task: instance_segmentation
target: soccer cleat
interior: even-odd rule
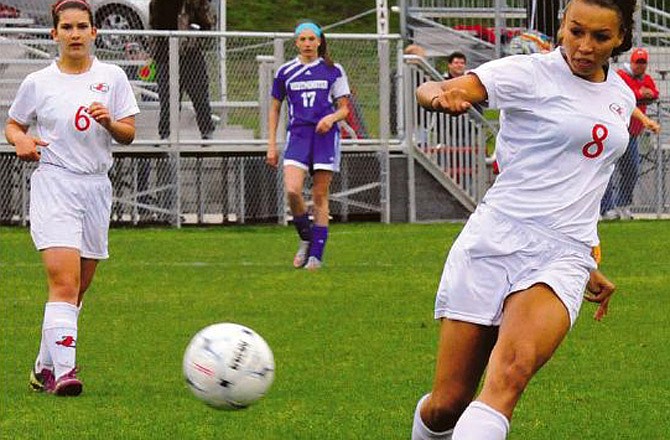
[[[32,368],[31,370],[29,386],[30,386],[30,389],[36,392],[52,392],[55,385],[53,372],[49,369],[44,368],[39,372],[35,372]]]
[[[322,264],[320,260],[314,256],[310,256],[307,261],[307,262],[304,267],[306,269],[311,271],[315,271],[321,268]]]
[[[310,242],[301,240],[297,251],[294,257],[293,264],[294,268],[301,268],[306,265],[310,244]]]
[[[58,396],[77,396],[82,393],[83,386],[82,382],[76,377],[77,372],[77,368],[75,367],[67,373],[63,375],[58,379],[56,380],[55,385],[53,389],[53,393]]]

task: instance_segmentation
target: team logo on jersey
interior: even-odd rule
[[[611,111],[625,121],[626,120],[624,112],[624,110],[619,104],[615,103],[611,103],[609,106],[610,111]]]
[[[310,80],[308,81],[301,81],[291,82],[289,85],[290,90],[295,91],[305,90],[324,89],[328,89],[328,81],[324,80]]]
[[[310,70],[307,70],[305,73],[306,76],[310,76],[312,75]]]
[[[99,93],[106,94],[109,90],[109,85],[106,83],[96,83],[90,85],[90,90]]]

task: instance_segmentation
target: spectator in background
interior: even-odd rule
[[[467,59],[464,53],[457,51],[453,51],[447,58],[447,72],[444,73],[444,79],[446,80],[463,76],[466,72],[467,68]],[[471,107],[479,113],[483,113],[483,106],[479,103],[473,103]]]
[[[611,178],[601,203],[601,210],[602,218],[606,220],[622,219],[627,220],[633,218],[629,207],[632,203],[634,189],[638,179],[639,171],[639,141],[646,126],[654,131],[658,130],[647,126],[645,119],[647,105],[659,98],[659,91],[652,77],[646,73],[649,60],[649,55],[647,50],[643,48],[635,48],[631,55],[630,62],[617,72],[635,94],[637,108],[642,112],[641,116],[634,114],[630,121],[629,128],[630,139],[625,153],[618,159],[615,171]]]
[[[444,73],[444,79],[450,79],[459,77],[465,74],[467,60],[465,54],[456,50],[447,57],[447,72]]]
[[[342,139],[365,139],[369,138],[369,134],[363,114],[363,110],[356,96],[355,91],[352,86],[351,94],[348,101],[348,107],[349,113],[345,121],[348,128],[344,124],[340,124],[340,134]],[[391,113],[393,113],[394,102],[391,102]]]
[[[195,110],[197,124],[203,139],[211,139],[214,128],[209,97],[209,81],[207,69],[201,45],[202,38],[181,38],[180,43],[180,63],[179,67],[180,87],[180,97],[182,91],[186,91],[192,102]],[[213,23],[208,0],[150,0],[150,27],[155,30],[211,30]],[[170,133],[169,43],[167,37],[157,37],[153,43],[152,54],[156,64],[156,77],[160,102],[159,134],[162,140],[168,138]]]

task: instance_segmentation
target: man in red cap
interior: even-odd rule
[[[639,164],[640,160],[638,148],[640,136],[645,128],[639,119],[632,117],[629,126],[630,141],[624,155],[617,161],[617,168],[610,181],[601,203],[601,213],[604,219],[610,220],[619,219],[631,219],[632,215],[629,208],[632,203],[633,193],[638,178]],[[637,106],[645,115],[647,105],[659,98],[659,91],[652,77],[646,73],[649,59],[649,52],[643,48],[634,48],[631,55],[630,64],[626,64],[617,72],[633,91],[637,101]]]

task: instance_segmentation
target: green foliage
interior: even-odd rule
[[[309,19],[315,21],[324,27],[375,8],[375,2],[363,2],[355,0],[342,0],[335,2],[292,0],[261,1],[253,2],[246,0],[227,0],[227,24],[228,30],[245,31],[291,32],[300,19]],[[333,28],[333,32],[342,33],[356,32],[361,33],[376,33],[376,15],[374,12],[352,23]],[[390,14],[390,29],[398,33],[398,19],[397,14]],[[389,6],[395,3],[389,1]]]
[[[45,284],[40,259],[25,228],[0,228],[0,291],[3,306],[0,330],[0,368],[3,386],[0,410],[0,438],[7,439],[204,439],[408,439],[415,402],[431,386],[438,327],[432,318],[434,294],[447,250],[462,227],[458,224],[407,225],[335,224],[331,230],[324,269],[314,274],[290,267],[297,239],[292,228],[274,226],[167,229],[113,229],[110,234],[111,260],[102,263],[81,312],[78,357],[85,388],[81,397],[63,399],[28,392],[28,373],[37,350],[45,296]],[[515,414],[510,440],[543,439],[665,438],[668,431],[666,404],[670,397],[669,355],[667,326],[670,229],[667,222],[603,223],[603,270],[619,285],[608,318],[599,324],[590,318],[596,307],[585,303],[580,319],[558,352],[531,383]],[[240,322],[257,330],[273,348],[277,364],[276,381],[266,398],[246,411],[216,412],[196,400],[186,388],[181,375],[181,355],[193,333],[209,324],[224,321]]]

